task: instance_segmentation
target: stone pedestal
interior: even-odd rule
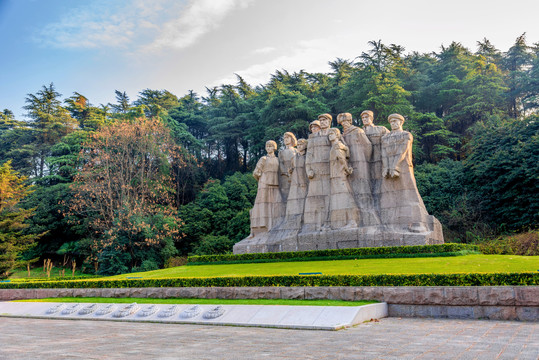
[[[394,229],[384,226],[361,227],[354,229],[348,229],[326,230],[310,232],[302,232],[291,230],[277,230],[247,238],[235,244],[233,250],[235,254],[293,251],[301,251],[369,247],[427,245],[444,243],[441,224],[434,216],[428,216],[428,231],[420,233]]]

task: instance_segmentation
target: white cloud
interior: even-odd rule
[[[34,40],[46,46],[61,48],[104,48],[119,47],[156,48],[167,47],[184,48],[194,44],[200,37],[219,26],[221,22],[231,11],[248,6],[253,0],[190,0],[186,3],[174,0],[153,0],[149,2],[142,0],[127,0],[111,2],[106,0],[98,0],[89,4],[79,6],[66,13],[59,21],[47,24],[36,36]]]
[[[177,17],[164,24],[163,29],[161,33],[152,44],[153,47],[160,47],[185,48],[192,45],[202,36],[214,29],[218,27],[220,23],[229,13],[237,8],[245,8],[254,0],[191,0],[184,11]]]
[[[124,47],[128,46],[138,39],[147,36],[148,31],[156,31],[159,12],[167,0],[154,0],[151,7],[146,3],[140,0],[132,1],[122,1],[112,2],[104,0],[100,0],[77,7],[64,14],[59,21],[47,24],[36,36],[34,40],[44,45],[60,48],[93,48]]]
[[[333,61],[338,57],[351,60],[355,58],[359,54],[349,46],[354,40],[353,36],[335,36],[310,40],[306,40],[300,41],[285,54],[273,58],[265,62],[252,65],[244,69],[232,72],[241,76],[252,85],[264,84],[268,82],[271,75],[277,70],[286,70],[291,73],[303,70],[310,72],[319,72],[326,73],[331,71],[327,61]],[[233,84],[237,81],[235,75],[230,74],[214,82],[213,86],[217,86],[223,84]]]
[[[253,50],[253,54],[267,54],[275,51],[277,49],[269,46],[267,47],[260,48]]]

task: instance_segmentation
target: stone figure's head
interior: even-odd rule
[[[297,140],[295,136],[292,132],[286,132],[283,137],[283,139],[285,146],[290,147],[288,146],[295,147],[297,144]]]
[[[349,113],[342,113],[337,116],[337,123],[340,124],[345,128],[350,127],[348,126],[352,125],[352,115]]]
[[[394,130],[402,130],[402,124],[403,124],[405,120],[403,116],[399,114],[395,113],[388,116],[388,120],[391,126],[391,129]]]
[[[305,152],[307,148],[308,142],[306,139],[298,139],[297,144],[297,149],[299,153],[303,155]]]
[[[326,129],[330,128],[332,120],[332,116],[329,114],[325,113],[318,116],[318,120],[320,121],[320,125],[321,129]]]
[[[277,143],[275,141],[271,140],[270,140],[266,142],[265,147],[266,150],[268,154],[272,154],[276,151],[277,147]]]
[[[340,141],[341,139],[341,133],[339,129],[335,128],[331,128],[328,133],[328,138],[332,143],[335,141]]]
[[[319,132],[321,129],[320,125],[320,121],[316,120],[313,120],[309,125],[309,129],[313,134]]]
[[[369,126],[373,124],[374,117],[373,112],[369,110],[366,110],[361,113],[361,118],[364,126]]]

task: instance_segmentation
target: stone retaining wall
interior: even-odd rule
[[[539,321],[539,286],[487,286],[485,287],[222,287],[198,288],[194,287],[176,288],[119,288],[87,289],[6,289],[0,290],[0,300],[36,299],[50,297],[140,297],[163,298],[175,297],[188,298],[251,299],[324,299],[347,300],[376,300],[389,303],[389,316],[404,317],[472,318],[535,321]]]

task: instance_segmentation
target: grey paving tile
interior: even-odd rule
[[[187,359],[250,359],[400,359],[525,359],[537,360],[539,356],[539,323],[469,320],[415,319],[386,318],[376,323],[367,323],[337,332],[304,330],[165,324],[54,320],[0,318],[0,332],[1,336],[0,359],[18,360],[23,359]]]

